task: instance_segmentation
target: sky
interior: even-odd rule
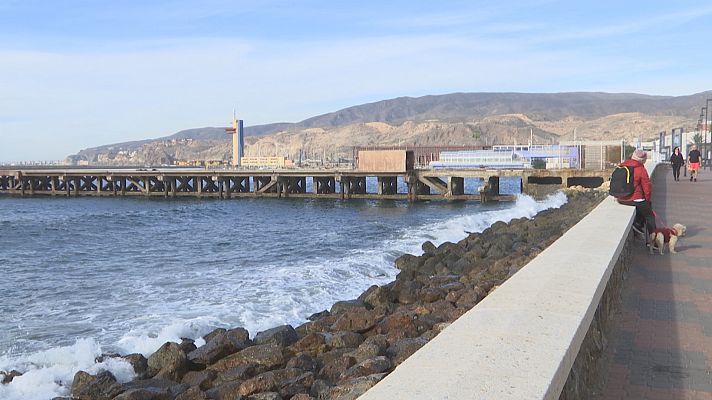
[[[514,0],[506,1],[326,0],[322,1],[240,0],[125,0],[103,1],[79,0],[0,0],[0,162],[61,159],[86,147],[165,136],[183,129],[229,125],[234,107],[246,126],[277,122],[294,122],[355,105],[397,97],[464,92],[558,92],[581,91],[630,92],[660,95],[686,95],[712,89],[712,3],[701,1],[580,1]]]

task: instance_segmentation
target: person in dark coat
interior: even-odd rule
[[[643,149],[638,149],[633,152],[631,158],[621,163],[621,166],[633,167],[634,192],[629,196],[617,199],[619,203],[636,207],[637,216],[644,219],[649,232],[654,232],[656,228],[655,215],[653,211],[651,202],[652,196],[652,187],[649,176],[645,168],[644,164],[647,158],[647,154]]]
[[[672,154],[670,158],[671,166],[672,164],[673,176],[675,181],[679,181],[680,171],[681,167],[684,165],[685,161],[681,152],[680,147],[675,147]]]

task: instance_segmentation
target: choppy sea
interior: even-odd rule
[[[397,274],[393,261],[403,253],[421,254],[420,245],[428,239],[436,244],[463,239],[469,231],[481,231],[495,222],[533,216],[543,209],[559,207],[567,201],[561,192],[540,201],[520,194],[515,202],[483,205],[475,202],[451,202],[409,203],[400,201],[296,199],[234,199],[230,200],[106,198],[20,198],[0,195],[0,371],[19,370],[23,375],[0,387],[0,400],[43,400],[67,394],[74,375],[79,369],[94,373],[104,369],[111,370],[121,382],[134,377],[129,365],[116,359],[96,364],[95,357],[107,352],[150,354],[166,341],[179,341],[181,337],[197,339],[218,327],[245,327],[252,333],[282,324],[301,325],[310,314],[329,308],[335,301],[354,298],[371,285],[391,282]],[[501,189],[514,194],[519,182],[502,181]]]

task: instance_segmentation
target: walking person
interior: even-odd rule
[[[673,176],[675,181],[679,181],[680,171],[681,167],[684,165],[685,161],[683,157],[681,152],[680,147],[675,147],[672,154],[670,158],[671,166],[672,164]]]
[[[694,177],[694,182],[696,182],[702,159],[700,151],[697,149],[697,145],[692,144],[690,151],[688,155],[688,167],[690,170],[690,181],[692,182]]]
[[[643,220],[647,228],[648,232],[654,232],[656,228],[655,215],[652,209],[651,199],[652,195],[652,187],[649,176],[644,165],[647,158],[647,154],[643,149],[638,149],[633,152],[632,157],[619,165],[633,168],[633,192],[628,196],[618,198],[618,203],[636,207],[636,220]]]

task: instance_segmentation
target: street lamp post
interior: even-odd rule
[[[705,151],[703,158],[707,165],[707,170],[712,169],[712,160],[710,160],[710,142],[712,142],[712,128],[710,127],[709,114],[709,103],[712,102],[712,98],[708,98],[705,103],[705,107],[706,113],[704,121],[705,133],[704,135]],[[710,141],[707,140],[707,132],[711,133],[710,134]]]
[[[709,117],[707,111],[708,109],[706,104],[705,106],[701,108],[701,114],[700,114],[703,120],[703,123],[704,129],[702,134],[704,139],[703,142],[706,142],[707,130],[708,121]],[[703,152],[704,152],[706,158],[707,152],[707,147],[705,143]]]

